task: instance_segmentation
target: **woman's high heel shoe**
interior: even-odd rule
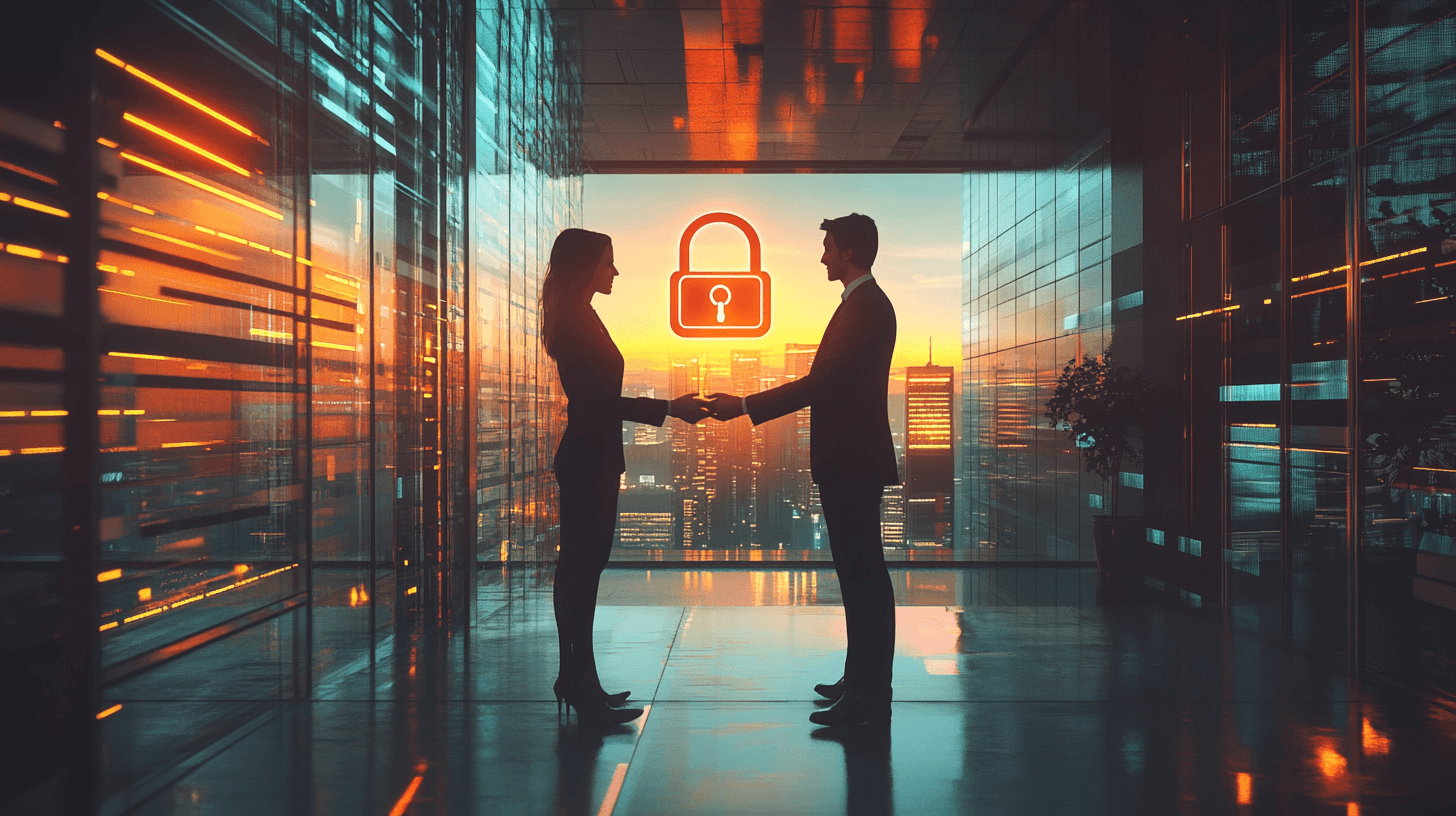
[[[577,682],[569,682],[564,678],[558,678],[552,688],[558,702],[558,715],[561,710],[561,703],[565,703],[568,717],[572,708],[576,709],[580,720],[602,725],[626,723],[642,715],[643,710],[635,708],[616,708],[608,703],[609,695],[598,695],[584,693]]]

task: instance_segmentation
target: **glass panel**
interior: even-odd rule
[[[1447,395],[1455,391],[1456,352],[1450,327],[1456,319],[1456,228],[1450,213],[1456,198],[1456,123],[1449,118],[1369,148],[1365,172],[1369,185],[1361,237],[1361,421],[1364,539],[1362,586],[1367,654],[1375,668],[1450,690],[1456,685],[1446,654],[1450,644],[1449,611],[1441,601],[1456,555],[1456,413]]]
[[[1289,549],[1291,606],[1290,635],[1295,642],[1337,662],[1345,660],[1347,621],[1346,616],[1348,539],[1346,518],[1348,461],[1346,304],[1348,275],[1346,256],[1347,178],[1344,159],[1323,166],[1287,189],[1290,212],[1290,323],[1288,335],[1288,525],[1286,540]]]
[[[1258,0],[1234,0],[1230,5],[1228,87],[1229,179],[1229,198],[1234,201],[1267,188],[1279,180],[1280,93],[1279,42],[1281,31],[1279,5]]]
[[[1256,630],[1277,631],[1282,622],[1283,573],[1283,503],[1281,414],[1283,339],[1280,269],[1280,197],[1272,192],[1230,207],[1223,216],[1228,250],[1226,278],[1231,302],[1240,307],[1229,316],[1228,383],[1222,394],[1226,418],[1225,441],[1229,500],[1228,603],[1234,618]]]

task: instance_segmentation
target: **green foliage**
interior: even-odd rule
[[[1132,442],[1133,429],[1142,425],[1147,408],[1147,385],[1140,375],[1130,377],[1108,356],[1101,358],[1085,357],[1080,363],[1069,361],[1057,379],[1056,386],[1046,405],[1046,416],[1057,427],[1067,431],[1084,456],[1086,470],[1106,480],[1115,479],[1123,463],[1138,464],[1143,458]]]

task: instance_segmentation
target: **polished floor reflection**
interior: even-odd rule
[[[832,572],[610,570],[597,623],[600,665],[609,690],[630,689],[647,716],[610,732],[590,734],[557,713],[551,692],[556,652],[547,574],[497,573],[483,577],[471,625],[435,634],[385,637],[374,651],[319,679],[314,701],[281,704],[177,770],[168,784],[130,810],[140,814],[494,814],[1331,813],[1450,813],[1456,797],[1456,712],[1427,699],[1382,687],[1351,691],[1342,674],[1226,628],[1217,615],[1151,596],[1117,604],[1025,591],[1058,571],[1065,587],[1090,587],[1091,570],[896,570],[899,597],[894,719],[888,729],[816,730],[806,719],[816,707],[811,685],[838,677],[844,626]],[[217,702],[134,699],[111,719],[108,750],[125,745],[127,714],[147,708],[175,710],[182,729],[190,706]],[[947,586],[947,595],[919,603],[914,585]]]

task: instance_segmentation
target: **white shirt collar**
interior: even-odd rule
[[[841,298],[842,302],[847,299],[850,294],[858,287],[865,282],[874,279],[873,274],[867,272],[865,275],[860,277],[845,287],[841,294]]]

